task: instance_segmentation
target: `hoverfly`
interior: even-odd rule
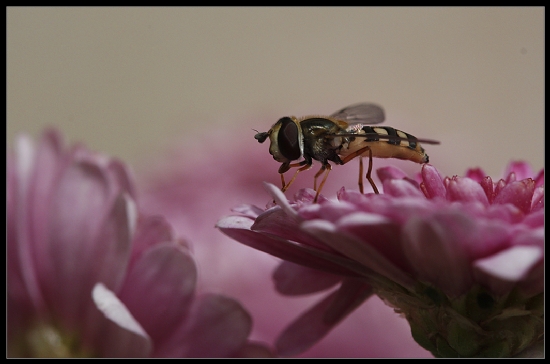
[[[314,189],[316,193],[315,202],[332,168],[328,161],[342,165],[357,157],[360,157],[359,179],[359,189],[363,194],[363,162],[361,157],[369,155],[369,164],[366,176],[375,193],[380,193],[371,177],[373,157],[384,158],[395,158],[409,160],[418,163],[428,163],[429,158],[419,143],[439,144],[438,141],[417,138],[409,134],[391,127],[371,127],[366,124],[379,124],[385,120],[385,112],[380,106],[369,103],[359,103],[344,108],[328,116],[309,116],[298,118],[293,116],[280,118],[267,132],[258,132],[255,136],[259,143],[263,143],[269,136],[270,142],[269,152],[275,160],[282,163],[277,172],[281,175],[282,191],[286,191],[296,178],[299,172],[310,169],[314,159],[322,163],[321,167],[314,177]],[[285,182],[284,173],[294,166],[298,168],[288,183]],[[325,172],[321,182],[317,189],[317,178]],[[290,163],[302,158],[300,162]]]

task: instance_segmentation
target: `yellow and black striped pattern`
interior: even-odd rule
[[[357,137],[351,138],[348,147],[341,150],[340,154],[344,157],[368,145],[371,150],[373,157],[384,158],[394,158],[408,160],[418,163],[425,163],[429,162],[429,158],[419,143],[417,138],[412,135],[397,129],[390,127],[375,127],[362,125],[355,133]],[[363,153],[364,157],[368,153]]]

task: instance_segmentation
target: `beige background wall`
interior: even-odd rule
[[[91,148],[119,156],[138,168],[174,142],[185,143],[185,138],[206,139],[213,129],[228,128],[247,134],[252,152],[259,150],[250,128],[267,129],[280,115],[328,114],[346,105],[360,101],[374,101],[386,107],[388,124],[420,137],[439,139],[444,144],[430,148],[431,161],[447,174],[462,174],[467,167],[480,165],[493,175],[498,175],[509,159],[525,159],[538,169],[544,165],[544,8],[152,8],[85,8],[7,8],[7,131],[9,145],[17,132],[27,131],[36,136],[45,125],[55,125],[62,129],[70,141],[83,141]]]

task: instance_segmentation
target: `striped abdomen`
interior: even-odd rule
[[[429,158],[415,136],[391,127],[378,127],[361,125],[360,127],[355,126],[353,131],[358,137],[351,137],[349,145],[338,153],[344,157],[368,145],[372,151],[372,156],[380,158],[394,158],[408,160],[418,163],[427,163]],[[369,155],[368,150],[361,155],[364,157]],[[390,139],[394,137],[397,139]]]

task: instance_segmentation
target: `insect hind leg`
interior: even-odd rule
[[[359,176],[358,183],[359,189],[361,194],[364,194],[363,179],[363,158],[359,158]]]
[[[366,176],[367,179],[371,185],[375,194],[380,194],[371,176],[372,170],[372,149],[368,146],[365,147],[360,149],[348,155],[342,160],[342,164],[346,164],[348,162],[358,156],[361,156],[364,152],[368,151],[369,155],[369,164]],[[359,184],[359,188],[361,193],[363,193],[363,184],[362,180],[363,168],[362,158],[360,157],[360,165]]]
[[[369,166],[368,168],[366,177],[369,182],[371,185],[375,193],[375,194],[379,194],[379,192],[371,176],[372,168],[372,151],[369,147],[368,152],[369,150]]]

